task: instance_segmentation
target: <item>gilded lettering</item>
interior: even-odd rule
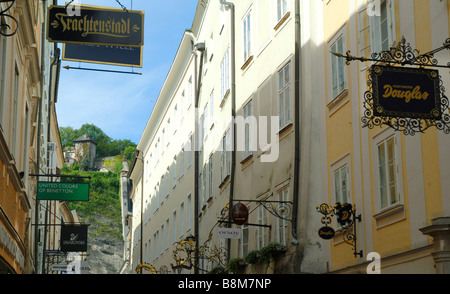
[[[414,87],[413,91],[409,90],[400,90],[395,88],[391,85],[385,85],[384,87],[385,93],[381,96],[384,98],[395,98],[404,99],[406,103],[409,103],[412,99],[417,100],[425,100],[429,97],[429,93],[425,91],[423,92],[421,91],[421,87],[419,86]]]

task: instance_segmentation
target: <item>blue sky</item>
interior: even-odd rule
[[[58,101],[56,105],[59,127],[65,127],[72,126],[75,130],[85,123],[93,124],[101,128],[107,135],[116,140],[129,139],[137,144],[141,136],[174,58],[185,30],[191,28],[197,4],[197,0],[118,0],[128,9],[145,11],[143,68],[108,66],[97,64],[62,61],[62,66],[118,70],[116,71],[139,72],[143,75],[108,73],[61,68]],[[120,8],[116,0],[80,0],[84,4]],[[65,1],[58,0],[59,5],[64,5]]]

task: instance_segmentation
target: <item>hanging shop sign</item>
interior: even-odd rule
[[[318,230],[318,232],[319,236],[323,239],[328,240],[332,239],[335,235],[335,231],[332,227],[326,226],[322,227]]]
[[[37,191],[37,200],[48,200],[71,201],[89,201],[89,184],[75,183],[46,182],[38,182]]]
[[[62,59],[68,61],[82,62],[111,65],[135,67],[142,68],[143,52],[142,47],[107,46],[100,45],[78,44],[65,43],[63,46],[63,52]]]
[[[248,209],[245,205],[241,203],[238,203],[234,205],[231,210],[231,217],[234,223],[238,225],[242,225],[246,223],[248,219],[249,213]]]
[[[48,8],[48,20],[47,39],[51,42],[105,45],[139,47],[143,46],[144,15],[144,11],[137,11],[99,7],[95,6],[80,6],[80,14],[69,15],[65,6],[59,6],[55,5]]]
[[[441,120],[442,115],[439,72],[435,70],[420,68],[409,68],[403,67],[374,65],[371,71],[371,75],[373,86],[373,112],[374,116],[383,117],[403,117]]]
[[[239,239],[241,238],[242,230],[243,229],[235,228],[218,228],[217,233],[219,238],[230,239]]]
[[[61,252],[87,252],[87,248],[88,226],[86,225],[63,225],[61,228]]]

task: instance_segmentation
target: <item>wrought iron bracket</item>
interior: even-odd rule
[[[7,37],[13,36],[17,32],[18,28],[18,21],[11,15],[6,13],[12,8],[16,0],[11,0],[9,1],[0,1],[3,2],[12,2],[3,10],[2,11],[0,6],[0,35]],[[9,18],[10,19],[15,23],[14,28],[14,29],[8,24],[3,22],[3,17]],[[10,30],[12,32],[7,33],[6,30]]]
[[[291,216],[292,211],[293,203],[292,201],[274,201],[266,200],[267,198],[266,199],[258,200],[233,200],[233,203],[241,203],[245,202],[250,203],[256,203],[257,207],[262,206],[271,214],[278,218],[288,221],[292,221]]]
[[[323,216],[320,221],[326,226],[320,229],[328,235],[325,239],[331,239],[334,235],[334,230],[329,226],[332,221],[330,217],[337,216],[337,221],[341,227],[344,242],[352,247],[355,258],[358,256],[363,259],[363,250],[357,250],[357,230],[356,221],[361,222],[362,218],[361,214],[357,215],[356,212],[356,208],[350,204],[346,203],[337,203],[331,207],[325,203],[317,207],[317,211],[324,215]],[[326,228],[326,230],[322,229]]]
[[[445,89],[443,86],[442,79],[440,79],[439,89],[441,96],[441,109],[442,115],[440,119],[428,118],[421,118],[409,117],[405,115],[399,116],[375,116],[373,93],[372,67],[370,68],[368,76],[369,80],[367,81],[368,89],[364,95],[364,114],[361,119],[363,126],[371,129],[377,126],[387,125],[396,131],[400,131],[407,135],[414,135],[417,133],[423,133],[431,127],[435,127],[446,134],[450,134],[450,105],[449,100],[445,95]],[[450,38],[446,39],[443,46],[426,53],[422,54],[416,49],[412,49],[403,36],[400,42],[396,43],[388,50],[384,50],[378,53],[372,53],[370,58],[353,56],[349,50],[345,55],[337,52],[332,52],[332,54],[346,60],[347,66],[353,61],[365,62],[370,61],[378,64],[404,66],[411,66],[422,68],[450,68],[450,61],[445,65],[439,65],[435,55],[437,53],[444,50],[450,50]]]

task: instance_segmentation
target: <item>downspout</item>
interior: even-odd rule
[[[229,2],[222,0],[220,0],[220,4],[230,7],[231,11],[231,45],[230,43],[231,54],[230,58],[231,64],[231,107],[232,125],[233,147],[231,151],[232,156],[231,161],[230,189],[229,202],[228,225],[231,228],[231,207],[233,202],[234,196],[234,184],[235,174],[236,156],[235,152],[236,148],[236,126],[234,122],[236,111],[236,103],[235,99],[236,95],[235,65],[235,7],[234,3]],[[231,239],[227,240],[228,247],[227,256],[228,260],[230,260]]]
[[[37,132],[36,164],[37,168],[37,174],[40,174],[40,146],[41,142],[40,137],[41,132],[42,110],[42,103],[44,95],[44,87],[45,73],[44,75],[45,67],[45,57],[44,53],[45,49],[46,31],[46,23],[45,20],[42,24],[41,35],[41,46],[40,50],[41,58],[41,82],[40,80],[41,88],[41,97],[39,100],[38,121]],[[38,242],[40,238],[39,229],[39,211],[40,201],[36,199],[35,204],[35,233],[34,240],[35,242],[34,247],[34,251],[35,273],[38,274],[39,273],[38,266],[39,261],[38,254],[39,247],[38,246]],[[43,13],[45,17],[47,8],[46,0],[43,0]],[[37,176],[37,181],[41,180]],[[46,17],[43,18],[46,19]]]
[[[199,96],[201,83],[203,60],[203,51],[201,51],[200,66],[200,74],[198,74],[198,55],[196,51],[197,49],[195,45],[196,37],[192,31],[188,30],[185,32],[191,37],[192,53],[194,56],[194,93],[195,99],[194,103],[195,107],[194,132],[194,194],[194,234],[197,246],[195,246],[195,258],[194,273],[198,275],[199,271],[198,265],[199,259],[198,243],[200,243],[199,236],[199,222],[198,218],[199,210],[199,195],[198,188],[199,184],[198,180],[199,168],[199,161],[197,129],[198,123],[198,110]],[[198,78],[200,80],[197,82]]]
[[[298,234],[297,227],[298,215],[299,196],[300,187],[299,189],[300,169],[300,147],[301,143],[300,136],[301,136],[300,131],[301,124],[300,123],[300,114],[302,110],[300,98],[300,91],[301,53],[301,41],[300,0],[296,0],[295,3],[295,79],[294,102],[294,126],[295,130],[294,133],[295,135],[294,174],[293,208],[292,217],[292,228],[293,244],[298,244]]]

